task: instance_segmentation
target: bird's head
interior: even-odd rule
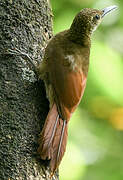
[[[81,36],[82,38],[82,35],[89,36],[93,33],[101,22],[104,17],[112,11],[118,8],[117,7],[117,6],[114,5],[114,6],[107,7],[102,10],[93,9],[89,8],[85,8],[78,13],[74,19],[72,24],[70,28],[70,30],[76,34],[76,36]]]

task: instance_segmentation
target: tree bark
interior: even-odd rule
[[[52,13],[49,4],[47,0],[0,0],[0,180],[48,180],[50,172],[45,163],[41,161],[37,154],[38,141],[38,137],[41,130],[43,126],[49,107],[48,102],[45,95],[45,91],[43,82],[38,81],[33,68],[24,56],[20,56],[11,54],[8,50],[14,49],[18,49],[30,56],[35,64],[41,60],[43,56],[45,47],[49,39],[52,35]],[[56,175],[52,179],[59,179]]]

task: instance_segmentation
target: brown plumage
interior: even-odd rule
[[[90,50],[91,42],[90,38],[92,33],[100,23],[102,19],[102,17],[110,11],[116,8],[116,6],[112,6],[101,10],[90,9],[88,8],[84,9],[78,13],[69,29],[60,33],[59,33],[52,38],[47,46],[44,57],[43,62],[39,65],[38,69],[39,77],[44,80],[46,88],[46,92],[50,103],[50,110],[48,114],[42,131],[40,135],[38,152],[41,158],[45,160],[50,160],[50,168],[53,173],[59,165],[64,154],[66,148],[67,136],[67,129],[69,120],[72,114],[75,110],[79,103],[83,95],[86,84],[86,82],[88,71]]]

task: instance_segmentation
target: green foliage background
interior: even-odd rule
[[[69,135],[68,139],[67,150],[60,166],[60,179],[63,180],[123,180],[123,1],[117,0],[69,0],[51,0],[54,18],[54,34],[68,28],[72,22],[75,15],[84,7],[97,8],[101,9],[107,6],[114,5],[118,5],[119,9],[111,14],[104,18],[103,22],[93,35],[91,52],[90,63],[87,85],[84,95],[80,104],[69,123]]]

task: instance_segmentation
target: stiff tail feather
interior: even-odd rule
[[[40,135],[39,141],[39,145],[38,152],[40,155],[41,159],[46,160],[50,160],[50,167],[53,174],[54,172],[59,165],[61,161],[64,154],[66,148],[67,136],[67,124],[66,120],[62,120],[59,116],[56,105],[55,103],[49,112],[47,117],[42,131]]]

